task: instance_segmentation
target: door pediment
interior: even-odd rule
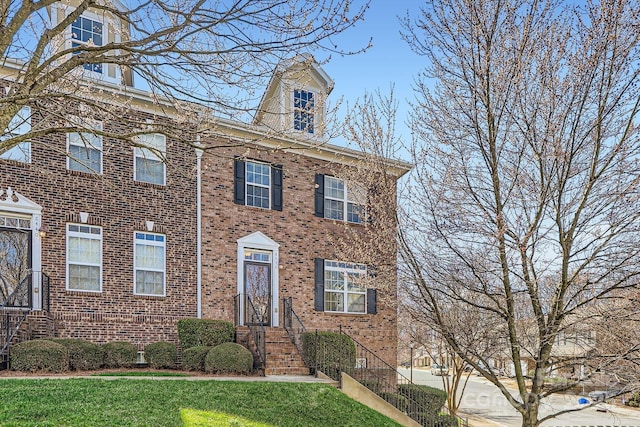
[[[0,188],[0,211],[33,214],[40,214],[42,211],[42,207],[36,203],[9,187],[5,189]]]
[[[262,248],[271,250],[279,248],[279,244],[271,239],[267,236],[261,232],[258,231],[237,240],[238,245],[243,247],[247,247]]]

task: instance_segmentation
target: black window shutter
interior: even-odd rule
[[[315,285],[314,289],[315,297],[315,302],[314,309],[317,311],[324,311],[324,259],[319,258],[315,258],[314,261],[315,268],[314,271],[314,279]]]
[[[314,215],[323,218],[324,216],[324,174],[316,174],[315,179],[315,208]]]
[[[272,210],[282,211],[283,207],[283,165],[271,165],[272,191]]]
[[[367,314],[377,314],[377,290],[375,289],[367,289]]]
[[[238,204],[245,205],[245,162],[237,158],[234,163],[234,203]]]

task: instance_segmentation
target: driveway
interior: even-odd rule
[[[499,425],[507,427],[520,427],[522,423],[520,415],[508,402],[498,389],[492,384],[483,378],[472,375],[464,393],[460,409],[462,413],[485,418]],[[640,411],[626,407],[622,407],[606,404],[601,404],[596,407],[582,409],[581,411],[562,415],[542,423],[543,427],[578,425],[585,426],[635,426],[640,427]],[[554,395],[543,399],[541,406],[541,414],[545,416],[562,410],[580,408],[578,401],[579,396],[573,395]],[[413,383],[444,389],[442,377],[431,375],[430,371],[413,368]],[[399,368],[400,373],[409,378],[411,373],[409,369]],[[515,389],[512,394],[516,394]]]

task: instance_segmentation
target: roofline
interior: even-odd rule
[[[360,151],[315,139],[308,139],[292,138],[282,134],[277,134],[264,127],[252,124],[248,124],[227,119],[213,117],[212,122],[215,128],[220,128],[219,132],[212,132],[217,136],[231,138],[251,144],[267,148],[274,149],[289,153],[297,153],[308,157],[346,165],[356,165],[366,160],[366,154]],[[391,173],[398,178],[402,177],[413,168],[413,164],[400,160],[384,158],[384,163]],[[222,128],[236,133],[224,132]]]
[[[300,139],[281,134],[276,134],[265,127],[249,123],[245,123],[205,114],[207,121],[214,127],[220,127],[236,133],[213,132],[216,136],[229,137],[252,144],[291,153],[297,153],[312,158],[349,165],[354,165],[365,160],[365,155],[360,151],[336,145],[316,139]],[[173,104],[168,99],[155,97],[149,92],[137,88],[101,81],[93,80],[85,83],[89,86],[110,93],[116,97],[128,98],[134,101],[132,108],[142,112],[158,115],[172,119],[177,119],[178,115]],[[400,178],[412,169],[413,165],[404,161],[386,158],[385,163],[395,177]],[[23,64],[19,61],[7,58],[4,63],[5,67],[0,67],[0,78],[10,79],[16,77],[4,71],[8,68],[14,71],[20,70]],[[199,104],[185,101],[185,106],[192,105],[194,111],[206,109],[206,107]]]

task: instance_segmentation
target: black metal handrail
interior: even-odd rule
[[[285,297],[283,300],[283,313],[284,327],[292,342],[301,356],[305,358],[302,341],[302,334],[306,333],[306,328],[293,308],[292,301],[292,297]],[[308,368],[309,366],[309,361],[305,360]]]
[[[327,343],[318,337],[317,330],[315,337],[314,364],[316,368],[340,382],[342,372],[347,374],[392,405],[412,418],[423,426],[429,427],[439,425],[442,421],[437,415],[442,408],[427,408],[420,396],[424,396],[424,391],[403,375],[398,372],[395,366],[392,366],[352,337],[344,332],[340,326],[339,333],[348,337],[353,343],[353,347],[341,349],[335,349],[335,343]],[[468,421],[456,417],[460,426],[468,426]]]
[[[50,307],[50,281],[49,276],[42,272],[29,272],[12,291],[4,301],[0,302],[0,308],[34,309],[33,295],[34,285],[34,278],[37,278],[36,282],[39,282],[40,309],[44,311],[49,311]]]
[[[32,308],[32,273],[27,274],[0,305],[0,307],[25,308]]]
[[[18,331],[22,323],[26,318],[29,313],[28,309],[17,310],[14,308],[0,308],[0,345],[2,346],[0,350],[0,361],[5,362],[8,360],[9,351],[11,343],[15,335]]]
[[[251,299],[248,295],[238,294],[234,297],[234,304],[235,312],[234,316],[236,326],[240,325],[241,301],[244,295],[245,313],[249,313],[252,317],[250,322],[246,317],[244,320],[244,325],[248,327],[256,348],[257,358],[256,367],[264,369],[266,365],[266,330],[264,325],[264,321],[257,311]]]

